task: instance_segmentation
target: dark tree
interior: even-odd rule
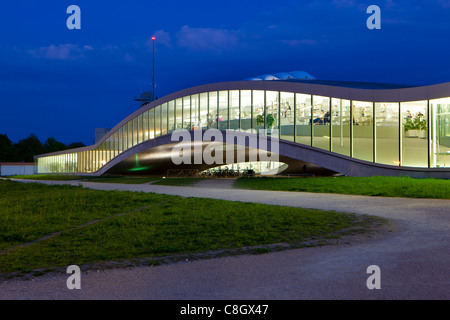
[[[60,151],[68,149],[68,146],[63,143],[58,141],[53,137],[49,137],[45,142],[43,146],[45,150],[45,153],[48,153]]]
[[[0,162],[9,162],[14,161],[14,151],[12,142],[8,137],[6,134],[0,134]]]
[[[69,143],[68,148],[71,149],[83,147],[87,146],[83,143],[81,142],[74,142],[70,144]]]
[[[34,161],[33,156],[45,153],[44,147],[40,141],[35,134],[31,134],[28,138],[21,140],[13,145],[16,157],[15,156],[15,161],[19,161],[32,162]]]

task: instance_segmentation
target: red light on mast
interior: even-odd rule
[[[156,39],[155,36],[152,36],[151,40],[152,39],[154,41]]]

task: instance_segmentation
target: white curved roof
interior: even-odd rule
[[[253,81],[258,80],[288,80],[292,79],[299,80],[313,80],[317,79],[310,74],[304,71],[292,71],[290,72],[283,72],[272,74],[265,74],[254,77],[252,77],[244,79],[245,80]]]

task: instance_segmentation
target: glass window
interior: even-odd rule
[[[168,116],[167,107],[167,103],[164,103],[161,107],[161,135],[163,135],[167,134],[167,126]]]
[[[149,111],[147,111],[143,113],[143,129],[144,137],[143,135],[144,141],[146,141],[150,139],[149,134]]]
[[[242,131],[251,131],[252,111],[252,99],[251,90],[241,90],[240,93],[240,127]]]
[[[137,144],[138,142],[138,117],[136,117],[132,120],[133,122],[133,146]]]
[[[444,98],[446,99],[432,100],[430,102],[431,113],[430,124],[430,128],[431,132],[430,136],[430,153],[431,167],[450,167],[450,98]]]
[[[311,119],[312,99],[311,95],[301,94],[296,94],[296,136],[295,141],[302,144],[306,145],[311,146]]]
[[[193,130],[197,130],[200,128],[199,111],[199,95],[197,94],[193,95],[191,95],[191,127]]]
[[[107,161],[105,162],[109,162],[112,158],[112,149],[113,139],[111,135],[106,141],[105,148],[106,157]],[[98,170],[99,168],[104,165],[101,163],[100,156],[98,160],[99,162]],[[99,153],[100,155],[100,152]]]
[[[110,150],[111,138],[109,138],[105,141],[104,146],[105,157],[104,159],[107,164],[110,160]],[[97,166],[97,170],[99,167],[100,166]]]
[[[123,151],[126,151],[128,148],[128,123],[127,123],[122,127],[123,129]]]
[[[223,130],[228,129],[228,92],[226,91],[220,91],[219,94],[219,114],[218,119],[219,129]]]
[[[401,164],[403,166],[418,167],[428,167],[427,126],[427,101],[419,101],[415,102],[402,102],[401,105],[402,133]]]
[[[399,142],[399,103],[375,103],[376,145],[375,162],[388,165],[400,165]]]
[[[97,168],[103,166],[106,158],[105,151],[105,146],[106,142],[105,140],[97,149],[97,157],[96,162],[98,163]]]
[[[119,133],[117,130],[115,133],[114,131],[113,138],[114,136],[113,141],[113,153],[112,157],[115,158],[118,154],[118,145]]]
[[[265,123],[266,127],[268,133],[270,133],[272,129],[278,129],[278,115],[279,107],[278,96],[278,92],[274,91],[266,91],[266,106],[265,110],[266,114]]]
[[[346,100],[331,98],[331,118],[332,140],[331,151],[348,156],[350,156],[350,101]]]
[[[182,129],[183,127],[183,103],[182,98],[176,100],[176,108],[175,113],[176,111],[176,116],[175,129]]]
[[[330,150],[330,118],[331,120],[330,111],[330,98],[321,96],[313,96],[313,124],[312,128],[313,140],[313,146],[319,148],[326,150]]]
[[[373,162],[373,103],[369,102],[353,101],[353,150],[352,157],[363,160]]]
[[[122,153],[123,151],[123,127],[122,127],[118,129],[118,154]]]
[[[217,128],[218,112],[218,96],[217,92],[209,92],[209,104],[208,109],[209,107],[208,120],[208,128]]]
[[[155,137],[155,109],[153,108],[149,110],[149,135],[150,139],[154,139]]]
[[[133,145],[133,123],[131,119],[128,123],[128,148],[131,148]]]
[[[155,122],[155,137],[157,137],[161,135],[161,106],[158,106],[154,108],[155,116],[154,114]]]
[[[202,129],[204,130],[208,128],[208,118],[209,120],[208,113],[208,93],[201,93],[199,96],[200,101],[199,104],[200,108],[199,112],[200,122],[200,129]]]
[[[173,100],[168,103],[168,133],[170,133],[174,131],[175,129],[175,101]]]
[[[264,91],[260,90],[254,90],[253,93],[253,112],[252,127],[252,131],[258,134],[259,134],[259,130],[261,130],[265,128],[264,114],[265,96]]]
[[[282,139],[290,141],[294,141],[295,129],[294,131],[295,126],[294,107],[294,93],[281,92],[280,95],[280,139]]]
[[[138,130],[137,135],[137,143],[141,143],[143,140],[143,134],[144,136],[143,129],[143,118],[142,114],[136,117],[137,121],[137,126]]]
[[[190,96],[185,96],[187,97],[183,97],[183,129],[191,130],[191,117],[190,100]]]
[[[229,115],[229,128],[233,130],[238,130],[240,126],[240,101],[239,103],[240,95],[239,90],[232,90],[230,91],[229,92],[229,100],[230,104]]]

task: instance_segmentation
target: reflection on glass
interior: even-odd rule
[[[253,132],[259,134],[259,130],[264,129],[265,125],[264,116],[264,106],[265,102],[264,91],[260,90],[254,90],[253,93],[253,115],[252,126]]]
[[[241,123],[240,128],[243,131],[251,131],[252,111],[252,99],[251,90],[241,90],[240,93],[240,113],[241,117],[240,122]]]
[[[154,139],[155,137],[155,110],[154,108],[149,110],[149,137],[150,139]]]
[[[331,101],[331,118],[332,140],[331,151],[348,156],[350,156],[350,124],[351,126],[350,117],[350,101],[348,100],[337,99],[333,98]]]
[[[226,91],[219,91],[219,113],[217,121],[218,121],[219,129],[222,130],[228,129],[228,92]]]
[[[208,123],[208,128],[218,128],[217,124],[218,114],[218,95],[216,91],[212,92],[209,92],[209,110],[207,119]]]
[[[229,128],[233,130],[235,130],[239,129],[240,125],[240,113],[239,90],[233,90],[229,91],[229,105],[230,103],[229,112]]]
[[[143,140],[143,123],[142,125],[143,120],[143,116],[141,115],[140,114],[137,118],[137,143],[141,143]]]
[[[143,125],[144,141],[146,141],[150,139],[149,132],[149,111],[147,111],[143,113]]]
[[[311,115],[312,103],[312,99],[311,95],[300,94],[296,94],[296,138],[295,142],[310,146],[311,146],[311,122],[312,120]]]
[[[295,126],[294,107],[294,93],[281,92],[280,95],[280,139],[282,139],[290,141],[294,141],[295,129],[294,131]]]
[[[173,100],[168,103],[168,133],[172,133],[175,129],[175,101]]]
[[[197,130],[200,128],[199,109],[199,101],[198,94],[194,95],[191,95],[191,127],[193,130]]]
[[[200,113],[199,111],[200,119],[200,129],[202,129],[204,130],[208,128],[208,94],[206,93],[201,93],[200,96]]]
[[[128,144],[129,148],[133,147],[134,146],[133,141],[133,120],[130,120],[128,123]]]
[[[376,140],[376,162],[389,165],[400,165],[399,142],[399,103],[375,103]]]
[[[203,173],[208,174],[208,173],[212,175],[221,173],[222,171],[225,175],[231,171],[233,171],[236,173],[242,173],[248,170],[253,170],[257,174],[266,175],[270,175],[275,174],[281,172],[286,168],[285,163],[272,161],[259,161],[257,162],[244,162],[229,164],[224,165],[216,167],[203,171]]]
[[[430,153],[431,167],[435,167],[439,168],[446,167],[446,168],[450,167],[450,98],[444,98],[446,99],[431,100],[430,103],[431,112],[430,127]]]
[[[161,135],[163,135],[167,134],[167,127],[168,115],[168,109],[167,111],[168,105],[169,104],[165,103],[161,106]]]
[[[183,97],[183,129],[191,130],[191,117],[190,100],[190,96],[185,96],[187,97]]]
[[[278,96],[278,92],[272,91],[266,91],[266,109],[265,107],[266,112],[265,123],[268,135],[269,134],[270,134],[272,129],[278,129],[278,124],[279,116],[278,118],[279,107]]]
[[[317,96],[313,96],[313,124],[312,128],[313,138],[313,146],[319,148],[326,150],[330,150],[330,118],[331,120],[330,111],[330,102],[328,97]]]
[[[428,167],[427,129],[428,126],[427,121],[427,101],[418,101],[414,102],[401,102],[401,109],[402,131],[401,166],[422,167]]]
[[[369,102],[353,101],[353,157],[359,159],[372,162],[373,160],[373,103]]]
[[[175,130],[179,129],[183,129],[183,102],[181,97],[180,99],[176,99],[176,108],[175,112],[176,114],[175,126]]]
[[[154,116],[155,118],[155,137],[157,137],[161,135],[161,106],[158,106],[154,108],[155,112]]]

